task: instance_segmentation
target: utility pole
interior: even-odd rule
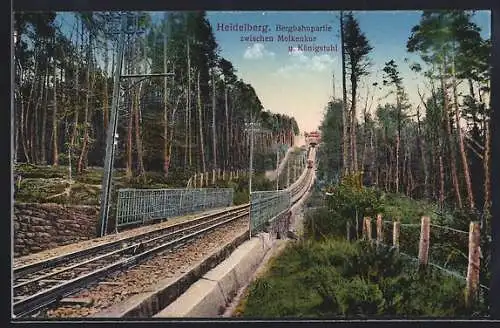
[[[279,189],[279,169],[278,171],[279,165],[279,153],[280,149],[278,141],[276,144],[277,145],[276,150],[276,184],[276,191],[280,190]]]
[[[122,70],[125,47],[125,36],[127,32],[127,14],[120,14],[120,27],[117,60],[113,80],[113,91],[111,111],[110,122],[107,129],[106,142],[106,152],[104,164],[104,169],[100,207],[100,214],[99,225],[100,227],[99,236],[103,237],[106,233],[109,214],[110,201],[112,185],[112,172],[114,164],[115,145],[117,134],[117,128],[119,119],[118,110],[120,99],[120,90],[122,78],[140,78],[139,82],[150,77],[162,77],[175,75],[172,73],[144,74],[122,75]],[[131,33],[138,33],[136,31]]]
[[[125,45],[125,31],[127,23],[127,16],[122,13],[120,25],[120,33],[118,46],[117,63],[115,69],[113,83],[114,81],[113,90],[110,123],[108,126],[106,140],[106,152],[104,166],[104,170],[102,186],[102,190],[100,206],[100,237],[104,236],[107,228],[107,220],[109,212],[109,201],[112,178],[112,171],[114,159],[114,140],[117,128],[118,118],[118,109],[120,94],[120,80],[122,68]]]
[[[253,120],[252,120],[250,128],[251,129],[250,134],[250,139],[251,137],[250,144],[250,154],[249,173],[249,195],[251,195],[252,191],[252,185],[253,165],[253,158],[254,138],[254,124]]]

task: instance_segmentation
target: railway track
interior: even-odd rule
[[[249,215],[250,209],[250,203],[228,209],[181,223],[77,251],[71,253],[53,257],[42,261],[14,267],[13,274],[13,313],[15,317],[24,317],[58,302],[63,298],[75,293],[84,288],[97,283],[112,273],[129,269],[150,257],[163,251],[177,247],[217,228]],[[298,181],[290,187],[293,204],[299,200],[308,184],[312,172],[309,168]]]
[[[15,318],[25,316],[58,301],[62,298],[72,294],[85,286],[98,281],[114,271],[125,270],[152,255],[166,249],[175,247],[211,230],[248,215],[249,211],[249,205],[244,205],[209,215],[154,231],[86,249],[24,266],[14,268],[13,292],[14,300],[13,305]]]

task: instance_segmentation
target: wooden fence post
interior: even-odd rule
[[[421,222],[421,228],[419,248],[419,262],[420,266],[425,267],[427,266],[428,262],[429,245],[430,229],[430,218],[426,216],[423,216]]]
[[[471,307],[473,303],[476,299],[478,292],[479,279],[480,267],[480,228],[479,223],[475,222],[471,222],[469,229],[469,245],[468,266],[466,284],[466,303],[467,307]]]
[[[205,181],[205,186],[208,186],[209,184],[209,173],[207,172],[204,173]]]
[[[399,249],[399,244],[400,226],[400,222],[398,221],[394,221],[393,224],[393,246],[397,249]]]
[[[347,241],[350,241],[350,223],[348,220],[346,223],[346,235]]]
[[[372,240],[371,221],[371,218],[369,217],[365,217],[363,223],[364,221],[363,228],[363,237],[370,241]]]
[[[377,235],[377,243],[380,244],[383,242],[383,233],[382,235],[383,227],[382,216],[383,215],[379,214],[377,216],[376,226],[377,225],[376,229]]]
[[[195,188],[196,190],[197,184],[197,175],[195,172],[193,179],[193,188]]]
[[[216,169],[212,169],[212,185],[214,185],[216,180]]]

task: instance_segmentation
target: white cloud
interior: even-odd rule
[[[247,47],[244,54],[244,58],[247,59],[260,59],[266,56],[270,56],[271,57],[275,56],[275,53],[266,49],[265,48],[264,44],[260,43],[256,43],[251,46]]]
[[[290,63],[278,69],[277,74],[284,76],[290,76],[293,74],[299,74],[307,72],[307,71],[322,72],[331,68],[335,60],[332,55],[326,54],[314,55],[310,56],[306,55],[303,51],[297,48],[293,48],[289,53],[290,57]]]

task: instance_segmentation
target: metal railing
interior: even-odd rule
[[[184,215],[219,207],[232,206],[234,190],[231,188],[207,188],[205,189],[120,189],[118,192],[118,197],[116,213],[116,227],[122,227],[127,225],[144,223],[151,220],[160,219],[167,219],[172,217]]]
[[[250,215],[250,226],[252,235],[257,232],[262,231],[272,218],[276,217],[281,213],[285,211],[290,207],[291,201],[291,194],[290,190],[281,190],[277,191],[262,191],[252,192],[250,199],[251,208]]]

